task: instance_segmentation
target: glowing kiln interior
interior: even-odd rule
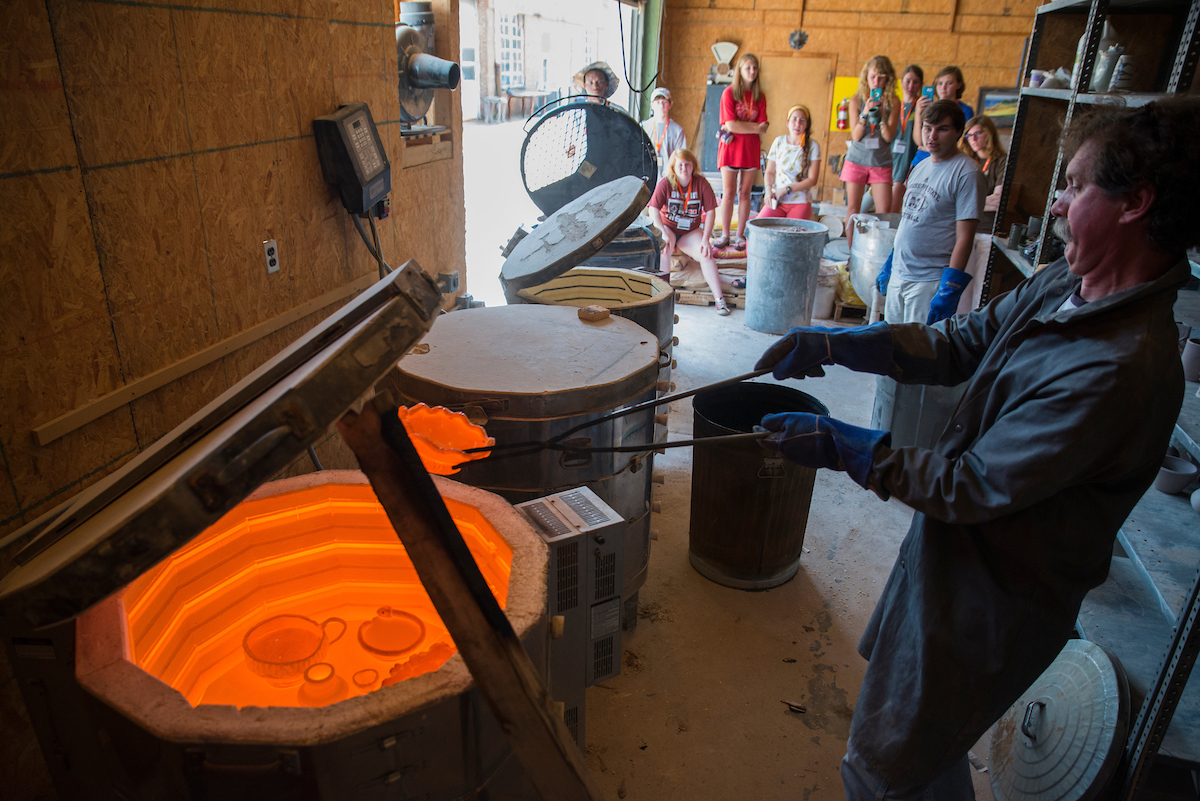
[[[179,551],[129,585],[121,595],[126,614],[131,661],[180,692],[191,705],[274,706],[323,706],[437,669],[457,651],[369,484],[326,483],[281,493],[264,487]],[[271,679],[253,671],[243,646],[250,630],[280,615],[307,618],[317,624],[313,643],[284,645],[310,654],[318,645],[322,652],[299,666],[299,673]],[[443,498],[500,607],[505,607],[514,550],[475,506],[450,498]],[[391,610],[402,612],[411,625],[398,633],[400,653],[372,647],[399,622]],[[336,623],[320,628],[333,617],[345,622],[345,634]]]

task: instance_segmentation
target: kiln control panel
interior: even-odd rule
[[[335,113],[317,118],[312,123],[325,182],[337,185],[344,206],[352,213],[363,214],[391,192],[390,165],[369,109],[365,103],[352,103],[341,106]]]

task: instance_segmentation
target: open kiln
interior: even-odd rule
[[[0,629],[60,797],[93,799],[222,798],[461,798],[490,793],[517,798],[534,797],[534,790],[431,607],[385,515],[359,473],[329,471],[260,487],[318,439],[413,346],[437,316],[442,295],[420,268],[410,265],[379,283],[180,426],[121,470],[81,494],[61,513],[41,526],[0,585]],[[539,670],[545,671],[546,546],[525,520],[503,500],[477,489],[438,479],[437,486],[491,588]],[[254,637],[279,621],[266,648]]]

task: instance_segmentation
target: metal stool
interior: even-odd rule
[[[495,97],[487,97],[483,99],[484,120],[485,124],[491,124],[503,122],[505,118],[505,106],[506,102],[505,98]]]

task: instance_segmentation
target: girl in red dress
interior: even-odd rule
[[[768,127],[766,98],[758,86],[759,61],[754,54],[745,53],[738,60],[731,86],[725,89],[721,98],[718,163],[722,176],[723,191],[720,208],[723,235],[713,243],[717,248],[730,245],[730,229],[734,197],[737,196],[739,229],[738,234],[732,238],[733,247],[740,250],[745,248],[745,227],[750,217],[751,192],[755,174],[760,166],[761,143],[760,136]]]

